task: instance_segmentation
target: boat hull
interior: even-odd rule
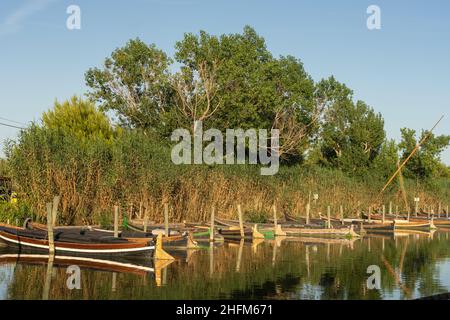
[[[107,255],[130,254],[153,253],[155,247],[148,242],[143,242],[125,241],[118,243],[92,243],[70,242],[54,241],[55,253],[67,253],[89,255]],[[0,239],[11,246],[19,247],[19,249],[28,249],[49,251],[49,241],[46,239],[24,236],[18,233],[25,230],[18,229],[4,229],[0,230]]]

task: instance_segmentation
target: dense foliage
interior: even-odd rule
[[[61,222],[70,223],[99,221],[104,216],[110,217],[111,206],[119,202],[125,210],[145,206],[154,219],[159,220],[162,204],[172,202],[172,219],[204,220],[208,215],[211,204],[216,205],[223,215],[233,216],[237,202],[243,204],[248,215],[262,220],[274,202],[278,203],[284,212],[302,213],[310,192],[321,192],[321,206],[345,204],[347,216],[374,202],[382,185],[414,148],[417,142],[414,130],[402,129],[403,138],[400,144],[386,138],[383,117],[362,101],[354,101],[352,90],[332,77],[315,83],[305,70],[301,61],[293,57],[274,57],[267,48],[264,39],[248,26],[241,34],[214,36],[201,31],[199,35],[187,34],[177,43],[174,60],[155,46],[136,39],[115,50],[102,67],[90,69],[86,74],[90,100],[75,97],[62,103],[56,102],[54,108],[43,114],[41,123],[33,124],[21,132],[17,140],[9,143],[6,149],[8,168],[13,176],[22,200],[31,205],[38,217],[44,217],[45,205],[56,193],[62,196]],[[276,176],[262,178],[256,166],[174,166],[170,159],[170,134],[174,128],[191,128],[195,120],[202,120],[205,127],[214,127],[223,131],[229,128],[279,128],[281,135],[281,156],[285,164]],[[439,155],[449,145],[450,137],[432,135],[411,160],[404,171],[408,190],[430,203],[449,200],[449,169],[441,163]],[[385,198],[400,204],[401,198],[394,183]],[[120,120],[112,123],[106,115],[109,110]],[[180,68],[174,72],[173,60]]]

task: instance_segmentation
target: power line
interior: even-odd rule
[[[24,123],[12,120],[2,117],[0,117],[0,120],[2,120],[13,123],[21,125],[27,125]]]
[[[3,126],[9,127],[17,129],[25,129],[25,128],[13,125],[2,123],[0,121],[0,125]]]

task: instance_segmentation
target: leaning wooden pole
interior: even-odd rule
[[[385,185],[382,190],[381,193],[383,193],[392,182],[406,164],[413,156],[418,150],[422,144],[424,144],[426,141],[431,135],[434,130],[442,120],[444,117],[443,115],[439,120],[428,133],[416,146],[410,154],[403,162],[392,176]]]

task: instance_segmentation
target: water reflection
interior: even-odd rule
[[[16,256],[0,248],[0,297],[4,299],[216,299],[220,298],[231,299],[412,299],[450,291],[450,250],[448,233],[439,232],[433,233],[418,232],[413,234],[403,233],[389,235],[381,234],[355,240],[339,239],[320,239],[304,237],[294,238],[279,238],[265,241],[225,243],[219,246],[215,244],[206,244],[200,248],[179,253],[173,263],[165,261],[138,263],[123,262],[107,263],[100,261],[83,261],[58,257],[52,259],[45,255],[41,257],[26,255]],[[79,265],[81,269],[81,290],[69,290],[66,285],[67,278],[66,269],[69,265]],[[368,277],[367,268],[372,265],[380,266],[381,272],[381,290],[369,290],[366,285]]]

